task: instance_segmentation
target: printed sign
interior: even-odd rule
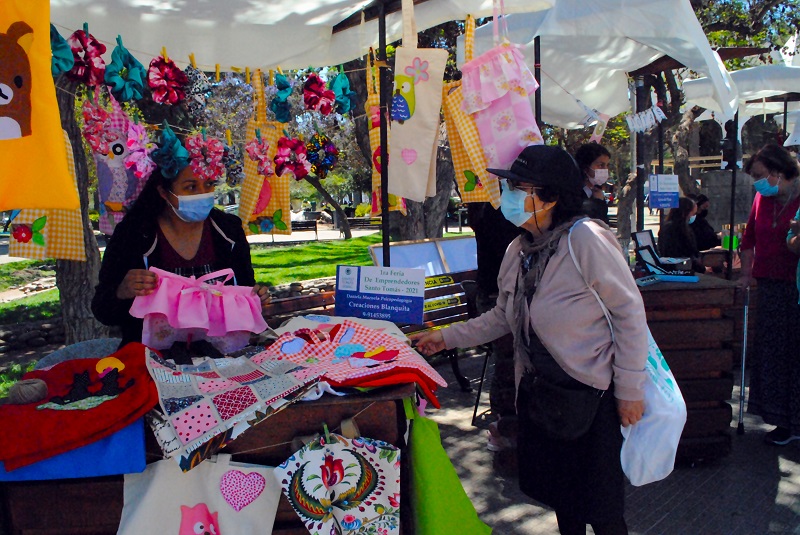
[[[335,312],[336,316],[348,316],[371,319],[385,320],[398,323],[422,324],[425,283],[425,273],[423,269],[362,266],[345,266],[339,265],[337,269],[336,299]]]
[[[658,209],[677,208],[679,203],[679,198],[680,192],[678,179],[678,175],[652,174],[649,177],[650,190],[649,197],[649,209]]]

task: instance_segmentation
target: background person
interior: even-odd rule
[[[602,221],[608,225],[608,205],[605,199],[603,187],[609,180],[608,166],[610,161],[610,153],[605,147],[594,142],[581,145],[574,155],[583,177],[583,190],[587,198],[585,205],[585,212],[591,217]]]
[[[694,200],[697,206],[696,218],[690,225],[690,229],[694,235],[697,247],[701,251],[705,251],[721,245],[721,241],[717,233],[707,220],[710,205],[710,201],[706,195],[700,193]]]
[[[247,241],[239,218],[213,207],[216,181],[199,178],[188,164],[177,173],[167,177],[161,167],[154,170],[143,190],[129,211],[118,225],[105,250],[92,304],[92,310],[96,318],[105,325],[120,326],[122,333],[122,344],[142,340],[143,319],[130,316],[129,311],[135,297],[148,295],[155,290],[158,276],[147,268],[155,267],[181,275],[199,277],[221,269],[231,268],[234,272],[236,285],[252,286],[264,305],[269,301],[268,287],[256,285]]]
[[[613,233],[601,222],[583,218],[584,180],[572,157],[560,148],[539,145],[525,148],[509,170],[489,170],[507,180],[502,183],[501,209],[505,217],[525,231],[510,244],[504,256],[498,280],[499,292],[496,307],[479,317],[441,330],[411,336],[420,351],[428,356],[446,348],[478,346],[510,332],[513,336],[519,425],[518,459],[520,487],[527,495],[555,509],[561,534],[584,534],[588,522],[598,535],[628,533],[624,517],[624,478],[620,463],[621,427],[637,423],[645,410],[643,401],[644,369],[648,343],[643,302]],[[565,388],[601,396],[589,430],[572,440],[553,439],[546,429],[529,418],[527,389],[534,381],[534,369],[551,383]],[[586,281],[596,290],[610,312],[614,331],[626,334],[613,338],[602,309]],[[576,260],[569,254],[568,235],[574,224],[571,241]]]
[[[791,220],[800,209],[800,188],[798,184],[798,164],[786,150],[776,144],[767,144],[749,159],[744,169],[753,179],[756,193],[741,243],[741,268],[740,285],[746,289],[754,277],[757,281],[756,328],[751,365],[748,412],[761,416],[765,423],[777,426],[763,437],[768,444],[782,446],[800,438],[800,360],[798,356],[800,345],[800,313],[796,280],[798,257],[788,249],[786,242]]]
[[[689,227],[695,220],[697,209],[695,202],[687,197],[681,197],[677,208],[670,209],[666,221],[659,231],[657,244],[660,256],[682,258],[691,258],[693,271],[704,272],[705,268],[700,258],[700,253],[696,243],[694,234]]]

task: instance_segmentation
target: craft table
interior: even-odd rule
[[[402,400],[414,394],[416,386],[410,384],[384,388],[368,393],[340,398],[328,395],[314,402],[297,402],[249,430],[221,451],[233,454],[234,461],[277,466],[293,453],[291,442],[293,438],[322,433],[323,421],[332,430],[337,429],[342,420],[355,417],[361,435],[401,446],[406,425]],[[116,535],[123,504],[123,476],[97,478],[6,483],[0,483],[0,535]],[[273,532],[277,535],[307,535],[307,531],[282,495]],[[148,462],[159,460],[162,452],[148,430],[147,450]],[[402,494],[407,496],[408,466],[407,449],[402,448]],[[404,505],[400,523],[408,534],[410,510]]]
[[[661,282],[640,288],[646,310],[648,325],[675,376],[687,405],[687,420],[678,449],[678,458],[685,460],[696,460],[722,457],[730,453],[732,407],[728,402],[732,397],[736,317],[741,316],[741,303],[735,302],[737,283],[710,275],[699,275],[699,283],[671,283]]]

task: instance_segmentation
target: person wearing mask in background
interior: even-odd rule
[[[751,365],[748,412],[762,417],[765,423],[777,426],[763,437],[768,444],[782,446],[800,438],[800,360],[798,356],[800,345],[800,312],[796,282],[798,258],[787,246],[790,222],[800,207],[800,189],[798,163],[787,150],[775,144],[767,144],[748,160],[743,170],[753,178],[756,193],[740,246],[741,266],[740,285],[746,289],[754,278],[757,282],[755,342],[753,346],[753,358],[748,360]]]
[[[147,268],[155,267],[187,277],[199,277],[222,269],[231,268],[235,274],[231,283],[243,286],[252,286],[264,306],[270,301],[268,287],[256,285],[248,245],[239,217],[214,208],[214,191],[218,180],[199,177],[195,172],[183,147],[174,138],[174,143],[165,143],[163,148],[153,153],[153,158],[158,165],[135,202],[118,225],[105,250],[92,303],[93,314],[102,324],[120,327],[122,332],[121,346],[130,342],[142,340],[143,320],[132,316],[129,311],[135,297],[152,294],[157,286],[157,275]]]
[[[591,217],[602,221],[608,225],[608,207],[603,190],[603,186],[609,179],[608,167],[610,160],[610,152],[604,147],[592,141],[579,147],[575,154],[575,159],[581,171],[584,182],[583,190],[587,198],[585,202],[585,212]]]
[[[642,299],[614,234],[604,223],[584,217],[583,177],[572,156],[558,147],[538,145],[525,148],[508,170],[490,169],[491,173],[501,177],[501,211],[506,218],[525,231],[510,244],[504,256],[498,279],[499,294],[494,308],[479,317],[438,330],[410,337],[420,352],[428,356],[447,348],[477,346],[509,333],[513,335],[517,411],[519,420],[518,451],[519,486],[526,495],[555,509],[561,535],[586,534],[586,524],[591,524],[596,535],[623,535],[629,533],[624,518],[624,479],[620,458],[622,442],[620,427],[636,424],[646,409],[644,405],[645,362],[648,351],[646,316]],[[597,400],[589,410],[573,412],[578,404],[565,403],[546,411],[535,411],[536,402],[552,398],[538,394],[536,383]],[[582,421],[570,436],[561,436],[558,429]],[[547,415],[572,413],[554,426]],[[610,312],[608,320],[598,299]],[[612,336],[609,320],[615,332],[625,336]]]
[[[706,195],[701,194],[692,199],[697,203],[697,212],[695,220],[690,224],[690,228],[695,237],[697,247],[701,252],[721,245],[721,241],[716,232],[707,220],[710,202]]]
[[[667,220],[659,231],[657,244],[660,257],[690,258],[692,262],[692,267],[694,271],[702,273],[705,269],[700,257],[700,253],[696,243],[694,235],[690,228],[691,224],[695,222],[697,211],[697,207],[694,201],[687,197],[681,197],[677,208],[670,209]]]

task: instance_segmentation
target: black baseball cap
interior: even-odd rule
[[[584,181],[579,168],[573,157],[567,152],[559,147],[543,145],[534,145],[524,148],[508,170],[502,169],[487,169],[488,172],[503,178],[515,181],[528,183],[538,186],[550,186],[565,192],[576,194],[582,192]]]

